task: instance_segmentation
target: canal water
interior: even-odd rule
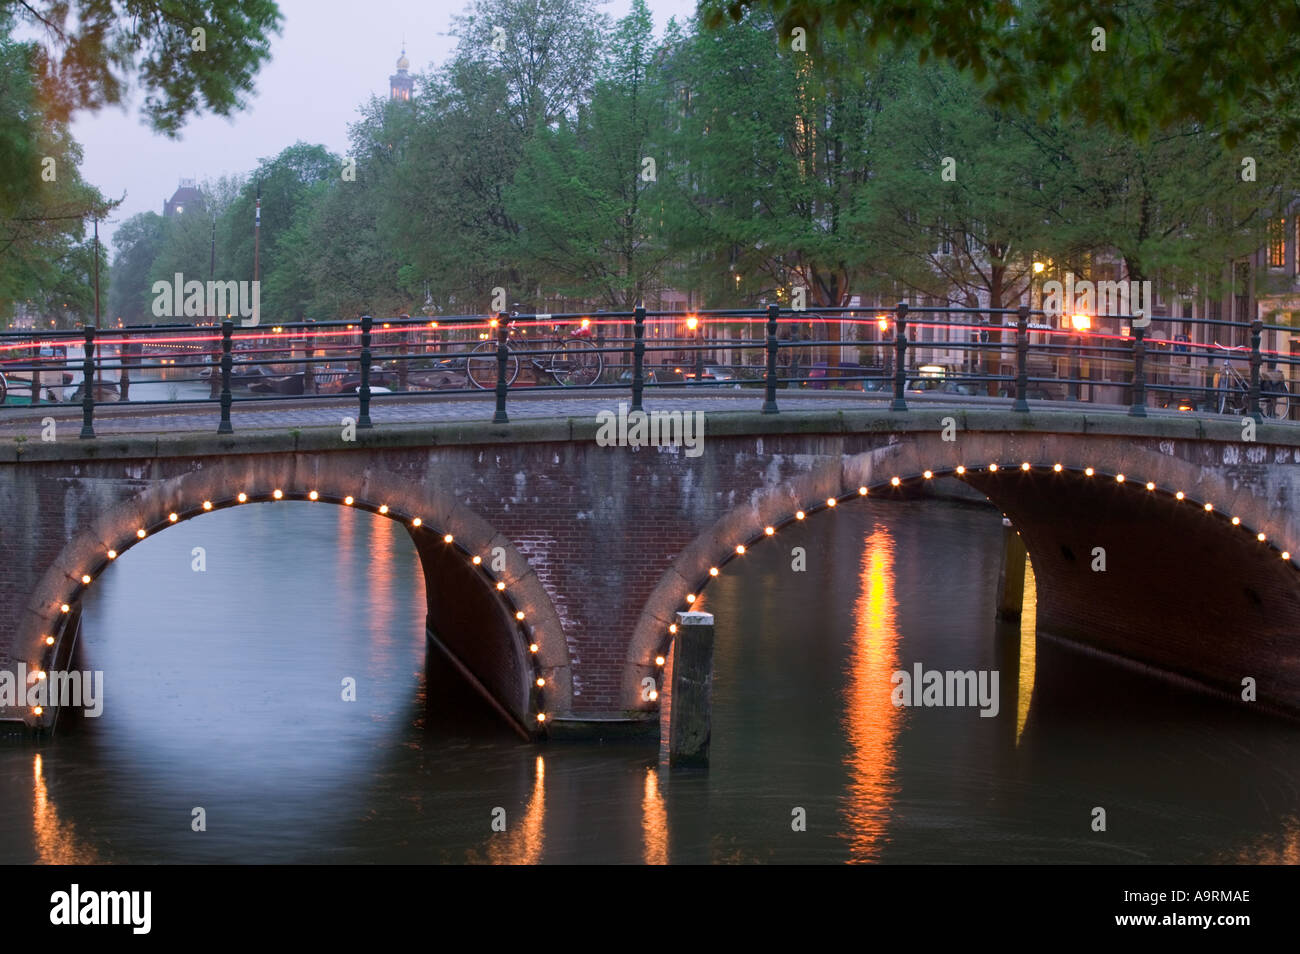
[[[733,563],[706,591],[705,608],[717,615],[713,760],[708,772],[670,772],[653,745],[522,744],[425,644],[422,571],[403,528],[372,515],[312,503],[269,503],[223,511],[176,526],[123,554],[87,596],[79,665],[106,673],[103,716],[65,725],[52,740],[0,743],[0,862],[1135,862],[1300,862],[1300,729],[1184,692],[1062,646],[1035,630],[1032,589],[1020,625],[995,625],[994,602],[1002,529],[997,511],[964,503],[858,501],[812,517]],[[978,707],[895,707],[892,674],[922,669],[998,671],[998,715],[982,718]],[[341,701],[343,679],[356,679],[356,702]],[[1105,809],[1106,831],[1093,831],[1096,808]],[[192,831],[196,808],[202,808],[207,830]]]

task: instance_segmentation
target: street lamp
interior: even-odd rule
[[[1086,314],[1071,314],[1070,319],[1070,324],[1075,333],[1072,337],[1074,342],[1072,358],[1073,366],[1070,375],[1070,396],[1072,400],[1080,400],[1080,389],[1081,363],[1080,352],[1083,346],[1084,333],[1091,329],[1091,317]]]
[[[694,315],[687,316],[686,323],[688,330],[692,332],[695,349],[695,373],[694,380],[697,384],[702,381],[703,365],[703,356],[702,352],[699,348],[701,341],[701,334],[698,317]]]

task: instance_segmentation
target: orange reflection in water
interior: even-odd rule
[[[643,851],[644,863],[648,865],[668,865],[668,819],[664,799],[659,790],[657,766],[647,766],[644,787],[642,824],[643,832]]]
[[[540,862],[545,840],[544,822],[545,806],[545,765],[543,756],[538,756],[536,760],[533,790],[521,820],[516,824],[515,819],[507,815],[507,831],[493,834],[486,845],[486,857],[481,856],[474,849],[469,852],[466,862],[473,864],[482,863],[520,865],[532,865]]]
[[[42,755],[36,754],[34,758],[34,785],[33,824],[38,864],[96,864],[100,860],[93,848],[78,839],[73,823],[61,819],[56,806],[49,794],[43,775]]]
[[[846,696],[844,724],[851,751],[845,760],[850,773],[846,812],[851,862],[874,861],[885,843],[891,802],[898,790],[895,783],[896,739],[902,720],[902,711],[893,705],[891,676],[898,669],[895,588],[895,541],[886,527],[877,524],[864,542],[860,572],[860,589],[855,605],[854,647]]]
[[[1031,562],[1026,558],[1024,590],[1020,631],[1016,742],[1019,746],[1027,720],[1032,700],[1036,668],[1036,581]]]

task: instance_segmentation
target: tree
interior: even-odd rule
[[[144,93],[142,110],[156,132],[176,136],[187,116],[206,110],[224,117],[241,108],[259,68],[269,56],[271,35],[279,32],[281,16],[273,0],[0,0],[2,10],[43,37],[35,61],[42,103],[55,120],[67,120],[74,110],[92,110],[121,102],[133,79]]]
[[[1300,7],[1293,4],[1260,4],[1252,0],[1218,0],[1213,4],[1163,2],[1159,0],[1115,0],[1105,3],[1080,3],[1075,0],[1033,0],[1011,3],[1000,0],[701,0],[701,16],[712,29],[759,9],[773,14],[783,38],[802,27],[811,51],[843,33],[856,37],[867,54],[888,43],[910,49],[920,62],[933,55],[988,82],[983,88],[990,103],[1025,111],[1038,90],[1052,94],[1040,101],[1053,114],[1076,115],[1143,138],[1153,130],[1193,122],[1224,128],[1230,142],[1265,126],[1269,115],[1285,118],[1277,131],[1285,148],[1300,139],[1300,115],[1291,107],[1300,77]]]
[[[154,321],[151,308],[151,277],[155,260],[162,251],[164,240],[164,219],[155,212],[146,212],[131,217],[119,226],[113,236],[114,253],[110,274],[108,314],[114,318],[120,318],[126,324],[142,324]]]
[[[90,275],[94,247],[85,242],[88,222],[105,216],[117,203],[109,201],[81,178],[78,167],[83,153],[63,122],[42,111],[30,69],[35,57],[33,45],[15,42],[8,33],[13,21],[7,10],[0,9],[0,124],[0,206],[0,310],[7,315],[13,302],[30,302],[33,308],[45,309],[56,321],[93,314],[93,294],[76,283]]]
[[[872,176],[872,129],[884,84],[884,71],[819,71],[806,55],[778,38],[772,23],[755,14],[719,33],[698,33],[686,41],[667,68],[678,93],[679,118],[673,136],[671,173],[677,199],[668,215],[673,246],[694,251],[680,278],[717,300],[734,300],[743,294],[769,293],[786,302],[795,288],[803,288],[808,307],[845,305],[853,289],[869,277],[867,249],[849,225],[856,198]],[[847,46],[828,46],[831,55],[846,56]]]
[[[665,93],[648,79],[654,52],[651,15],[643,0],[634,0],[631,13],[617,24],[590,104],[580,108],[576,119],[561,118],[553,128],[542,127],[525,147],[524,158],[507,193],[506,211],[520,227],[516,247],[527,271],[568,297],[600,301],[616,311],[636,306],[655,283],[670,253],[659,236],[659,203],[654,201],[658,177],[657,164],[667,157],[653,147],[652,130]]]

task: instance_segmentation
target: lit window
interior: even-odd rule
[[[1285,263],[1285,218],[1271,220],[1269,232],[1269,267],[1283,267]]]

